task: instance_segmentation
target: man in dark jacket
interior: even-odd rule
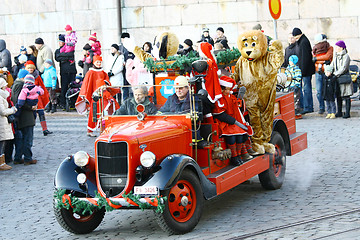
[[[36,164],[38,161],[32,158],[32,150],[31,150],[33,143],[33,131],[35,124],[35,116],[34,112],[36,108],[32,107],[26,103],[22,106],[20,115],[15,125],[15,149],[14,164],[19,164],[24,163],[25,165]],[[24,68],[19,71],[18,77],[12,86],[12,94],[11,99],[14,104],[16,104],[20,93],[23,87],[24,83],[24,76],[28,73]],[[22,156],[24,156],[24,161],[22,160]]]
[[[144,105],[145,109],[145,113],[152,115],[156,113],[157,109],[155,105],[149,100],[148,94],[148,90],[146,86],[135,86],[137,87],[133,87],[133,93],[134,97],[126,99],[119,109],[113,114],[116,115],[136,115],[139,113],[136,109],[137,105],[140,104]]]
[[[310,113],[314,111],[313,106],[312,88],[311,81],[312,76],[315,72],[315,66],[312,61],[312,48],[310,42],[306,36],[302,32],[299,28],[293,28],[292,34],[296,40],[296,54],[299,59],[298,63],[302,73],[303,87],[303,110],[302,114]]]
[[[296,41],[292,33],[289,33],[288,40],[289,46],[285,48],[284,64],[283,62],[282,67],[286,68],[289,64],[289,57],[293,55],[296,55]]]
[[[6,50],[6,44],[5,40],[1,39],[0,40],[0,68],[6,67],[9,72],[11,72],[12,69],[11,54],[7,48]]]
[[[60,107],[65,110],[66,102],[65,95],[68,89],[69,83],[75,80],[77,71],[74,62],[75,62],[74,51],[66,53],[67,52],[60,53],[60,49],[65,45],[65,36],[62,34],[60,34],[58,39],[59,47],[60,48],[55,51],[55,59],[60,65],[61,88],[60,99]]]

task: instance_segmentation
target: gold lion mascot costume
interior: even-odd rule
[[[246,87],[246,92],[244,96],[249,114],[250,120],[250,124],[255,132],[252,138],[252,147],[256,155],[275,152],[275,146],[269,142],[272,134],[274,105],[276,94],[276,75],[284,60],[283,48],[281,42],[276,40],[268,47],[266,36],[259,30],[254,30],[243,33],[239,37],[237,43],[241,56],[235,66],[233,77],[238,84]]]

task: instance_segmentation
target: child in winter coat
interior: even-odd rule
[[[326,117],[328,119],[335,119],[336,117],[335,115],[336,111],[335,96],[336,82],[336,78],[333,74],[333,66],[331,65],[325,65],[324,68],[325,72],[325,76],[323,86],[323,96],[326,103],[328,113]]]
[[[301,70],[297,64],[298,62],[298,57],[295,55],[291,55],[289,58],[289,64],[287,68],[291,74],[292,80],[290,87],[290,90],[294,92],[295,115],[300,115],[302,110],[302,108],[300,104],[301,90],[301,85],[302,75]]]
[[[15,106],[18,110],[15,115],[20,117],[21,107],[26,103],[30,106],[36,106],[38,103],[38,99],[39,95],[43,95],[44,94],[44,90],[39,86],[35,86],[35,78],[30,74],[29,74],[25,76],[24,81],[24,85],[18,97],[18,100]],[[33,114],[36,114],[35,110]]]
[[[93,50],[94,55],[96,55],[100,56],[101,54],[101,45],[99,41],[97,39],[96,33],[92,33],[94,34],[90,35],[89,39],[89,43],[91,47],[92,52]]]
[[[44,69],[44,73],[40,76],[43,80],[45,86],[49,93],[50,101],[50,105],[46,110],[46,112],[51,112],[52,113],[56,112],[57,102],[56,96],[57,78],[56,70],[53,66],[52,60],[48,58],[45,62]]]
[[[73,28],[69,25],[66,25],[65,30],[66,31],[65,38],[65,45],[60,49],[60,53],[66,53],[70,52],[75,51],[75,46],[77,42],[77,39],[76,32],[71,29]]]
[[[220,83],[222,90],[222,97],[215,102],[215,106],[213,110],[213,115],[215,119],[219,120],[219,130],[221,131],[220,136],[224,137],[228,148],[231,150],[231,158],[230,160],[233,165],[238,166],[252,158],[248,153],[245,144],[244,144],[253,133],[251,126],[246,122],[242,114],[239,109],[237,98],[231,94],[232,89],[234,88],[236,84],[235,80],[231,78],[223,75],[220,79]]]

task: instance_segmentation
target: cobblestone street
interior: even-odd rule
[[[1,224],[0,239],[216,239],[321,239],[359,239],[360,214],[358,210],[340,215],[328,216],[337,213],[358,209],[360,198],[360,174],[358,168],[360,161],[358,150],[360,141],[358,116],[347,119],[328,120],[315,114],[305,115],[303,119],[297,121],[297,131],[308,132],[308,149],[294,156],[287,158],[287,166],[286,179],[282,188],[274,191],[267,191],[262,188],[257,177],[207,202],[200,222],[192,232],[181,236],[168,236],[160,228],[153,217],[152,211],[128,210],[107,212],[103,221],[95,231],[86,235],[73,235],[62,229],[55,219],[52,208],[53,181],[56,170],[62,160],[68,155],[82,149],[94,155],[93,143],[95,138],[86,137],[86,125],[87,119],[72,112],[47,115],[48,127],[54,134],[44,137],[38,121],[34,131],[34,145],[33,150],[34,158],[38,160],[38,164],[29,166],[15,165],[11,171],[1,172],[0,218]],[[318,219],[314,222],[309,222],[313,219]]]

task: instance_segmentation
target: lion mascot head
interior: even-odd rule
[[[256,61],[256,59],[260,59],[261,58],[266,54],[268,45],[267,44],[267,39],[265,35],[259,30],[252,30],[254,31],[249,31],[242,34],[238,37],[237,45],[241,53],[241,57],[246,59],[249,61]]]
[[[167,59],[170,56],[172,56],[176,54],[178,50],[179,45],[179,41],[177,36],[174,33],[170,32],[163,32],[155,37],[154,43],[154,47],[153,51],[154,57],[158,59],[161,58]]]

